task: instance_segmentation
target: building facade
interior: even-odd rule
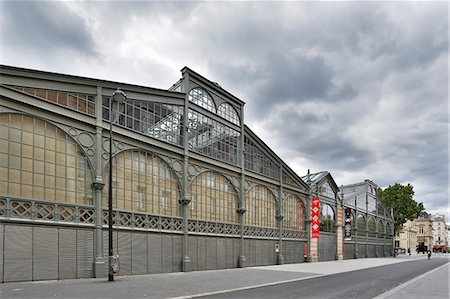
[[[417,247],[422,248],[426,245],[426,250],[431,250],[433,245],[434,240],[433,235],[433,222],[431,218],[431,215],[425,212],[423,212],[421,216],[416,219],[417,235]]]
[[[396,235],[396,241],[395,248],[398,248],[401,253],[411,253],[415,251],[416,250],[417,240],[417,236],[418,228],[417,230],[416,220],[408,220],[403,226],[401,233],[400,231],[397,237]]]
[[[326,171],[307,175],[302,177],[302,178],[310,187],[311,196],[320,199],[320,233],[319,238],[311,239],[311,261],[326,261],[338,259],[343,259],[343,246],[342,242],[343,238],[343,221],[342,202],[339,197],[339,189],[330,173]]]
[[[433,241],[433,247],[432,247],[434,251],[442,251],[448,247],[448,239],[447,226],[445,220],[445,215],[436,214],[431,216],[432,221]]]
[[[393,256],[394,224],[392,210],[386,207],[378,197],[377,192],[378,186],[373,182],[367,179],[363,182],[349,185],[341,186],[342,195],[344,208],[348,208],[352,211],[350,215],[351,221],[351,239],[344,241],[344,259],[367,257]]]
[[[75,278],[104,277],[108,274],[108,209],[110,172],[112,183],[113,250],[120,258],[119,275],[128,275],[218,269],[312,261],[310,215],[311,188],[255,134],[244,123],[244,102],[212,82],[186,67],[181,70],[182,78],[168,90],[5,66],[1,66],[0,107],[0,282]],[[328,185],[318,189],[327,205],[323,212],[324,218],[323,235],[327,240],[318,242],[318,260],[340,258],[342,245],[342,205],[338,198],[336,185],[329,176],[326,180]],[[127,101],[119,105],[110,99],[118,87],[127,94]]]

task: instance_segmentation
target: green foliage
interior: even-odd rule
[[[409,184],[405,186],[397,183],[394,186],[390,186],[383,190],[379,190],[379,196],[383,202],[386,207],[393,209],[394,219],[395,222],[394,227],[394,232],[399,232],[402,228],[403,224],[408,220],[412,220],[420,216],[423,210],[424,212],[424,207],[422,203],[417,203],[413,198],[414,193],[413,186]]]

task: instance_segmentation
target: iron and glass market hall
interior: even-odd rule
[[[220,269],[358,257],[346,231],[344,244],[344,211],[347,206],[342,192],[328,173],[319,181],[302,179],[253,132],[244,123],[244,102],[209,80],[186,67],[181,70],[182,78],[168,90],[1,65],[0,76],[0,282],[105,277],[109,274],[108,230],[109,184],[111,172],[113,233],[113,252],[118,255],[118,275],[130,275]],[[357,214],[360,238],[362,223],[360,217],[377,220],[377,227],[365,235],[371,242],[380,246],[379,255],[392,255],[392,217],[379,201],[376,205],[385,212],[367,216],[358,201],[351,218]],[[312,197],[321,197],[325,194],[321,208],[323,242],[312,237],[311,202]],[[113,95],[119,88],[127,97],[123,103],[113,101]]]

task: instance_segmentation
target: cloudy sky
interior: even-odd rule
[[[423,202],[428,212],[445,213],[449,222],[449,183],[448,24],[448,2],[205,2],[41,2],[2,2],[0,6],[0,60],[2,64],[118,81],[167,89],[181,77],[180,68],[187,66],[220,85],[246,103],[246,124],[300,175],[324,170],[331,172],[338,185],[359,182],[369,178],[383,188],[396,183],[413,183],[416,201]]]

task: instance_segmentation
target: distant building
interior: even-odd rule
[[[447,227],[445,221],[445,215],[436,214],[432,216],[431,217],[432,221],[433,243],[433,249],[437,251],[440,251],[448,246],[448,236]]]
[[[365,180],[364,182],[342,186],[341,190],[343,198],[343,204],[344,208],[351,208],[352,235],[351,240],[344,240],[344,259],[364,257],[375,257],[393,255],[393,244],[394,222],[391,209],[385,207],[381,200],[377,195],[378,186],[373,182],[369,180]]]
[[[416,225],[416,221],[415,219],[411,221],[409,220],[405,223],[404,224],[402,229],[396,237],[396,248],[398,248],[403,252],[408,253],[412,252],[416,250],[417,240],[417,235],[418,229]]]
[[[422,246],[426,246],[428,250],[432,248],[433,242],[433,232],[432,230],[433,226],[433,222],[431,218],[431,215],[425,212],[416,220],[417,234],[417,246],[421,247]]]

